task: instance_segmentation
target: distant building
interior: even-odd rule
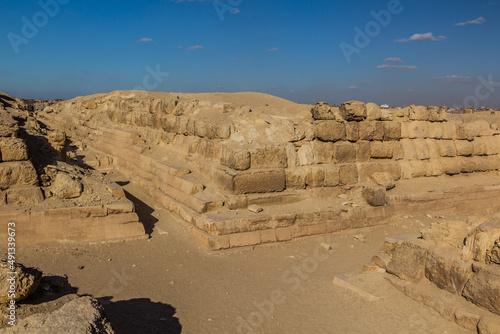
[[[387,104],[382,104],[380,107],[384,109],[387,109],[391,107]]]

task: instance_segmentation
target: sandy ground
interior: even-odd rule
[[[129,184],[124,187],[136,205],[139,214],[147,229],[153,231],[149,239],[104,244],[58,245],[19,248],[18,260],[25,265],[39,267],[45,274],[68,275],[70,284],[78,289],[78,293],[96,296],[104,305],[108,317],[117,333],[471,333],[445,320],[434,311],[404,296],[378,275],[360,274],[362,268],[380,248],[386,235],[415,235],[419,229],[437,219],[437,215],[455,219],[449,212],[427,213],[409,218],[395,217],[385,225],[368,229],[317,236],[291,242],[218,252],[209,252],[188,232],[185,226],[149,197],[133,185]],[[357,294],[334,285],[331,281],[338,275],[377,297],[379,301],[367,301]],[[367,238],[362,241],[353,238],[360,233]],[[323,247],[326,242],[333,248],[329,251]]]

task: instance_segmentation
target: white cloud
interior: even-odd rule
[[[274,47],[267,50],[269,52],[273,52],[278,51],[278,48]]]
[[[390,57],[385,59],[385,62],[397,63],[401,63],[405,62],[400,58],[396,57]]]
[[[450,75],[447,76],[434,78],[440,80],[444,82],[453,83],[461,83],[468,82],[472,81],[472,77],[468,76]]]
[[[204,49],[204,47],[199,45],[195,45],[195,46],[188,47],[187,50],[192,51],[197,51],[203,49]]]
[[[417,66],[411,65],[392,65],[384,64],[376,67],[378,68],[376,69],[388,70],[392,69],[404,71],[413,70],[417,70]]]
[[[154,40],[150,38],[142,38],[136,41],[139,43],[146,43],[151,42]]]
[[[348,89],[357,89],[358,87],[353,85],[351,86],[349,86]]]
[[[235,7],[231,12],[233,14],[239,14],[240,12],[240,10],[239,9]]]
[[[401,39],[395,41],[397,42],[402,42],[421,41],[436,41],[447,38],[444,36],[434,37],[433,33],[432,32],[428,32],[430,33],[418,34],[418,33],[413,35],[407,39]]]
[[[483,17],[478,17],[477,19],[463,22],[456,23],[455,25],[458,26],[462,26],[472,24],[482,24],[486,22],[486,19]]]

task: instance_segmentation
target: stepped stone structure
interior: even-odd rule
[[[80,163],[97,168],[111,167],[117,169],[168,209],[175,213],[212,250],[290,240],[299,237],[378,224],[391,215],[434,206],[442,209],[498,211],[500,207],[500,136],[498,115],[448,115],[442,107],[412,106],[400,109],[381,109],[375,104],[350,101],[337,107],[321,102],[313,106],[297,104],[268,95],[255,93],[217,94],[185,94],[119,91],[63,101],[45,108],[37,117],[52,128],[67,132],[73,142],[82,143],[80,151],[72,153],[72,157],[85,156]],[[474,187],[460,183],[464,176],[478,178]],[[428,186],[425,190],[414,188],[418,182]]]
[[[21,101],[0,92],[0,227],[0,237],[7,241],[8,226],[16,231],[15,240],[17,245],[24,245],[57,242],[81,242],[144,237],[144,227],[139,221],[132,202],[125,198],[124,192],[117,184],[74,165],[65,163],[66,137],[64,133],[41,127],[37,120],[25,109]],[[100,198],[95,198],[94,191],[100,192]]]

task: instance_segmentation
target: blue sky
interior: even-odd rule
[[[357,1],[297,0],[157,0],[143,1],[121,0],[71,0],[11,1],[3,0],[0,16],[0,90],[21,98],[65,99],[83,95],[144,87],[155,91],[180,92],[222,92],[255,91],[268,93],[302,103],[321,101],[339,103],[353,99],[395,106],[412,104],[461,106],[484,105],[500,108],[500,34],[500,0],[361,0]]]

